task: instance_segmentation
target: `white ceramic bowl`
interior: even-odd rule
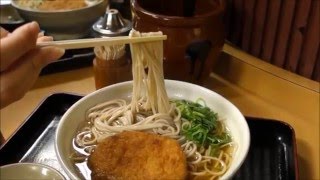
[[[168,95],[171,99],[184,99],[194,101],[199,98],[203,98],[211,109],[218,113],[220,117],[226,119],[225,123],[230,132],[233,139],[238,145],[237,151],[235,153],[230,167],[221,179],[230,179],[240,167],[245,159],[249,149],[250,141],[250,132],[246,120],[239,110],[230,102],[220,95],[208,89],[197,85],[179,81],[167,80],[165,82]],[[71,107],[68,110],[61,119],[56,132],[56,138],[55,147],[58,158],[63,168],[71,179],[76,179],[83,178],[79,173],[69,158],[72,148],[71,144],[79,123],[84,120],[86,110],[99,103],[113,99],[119,98],[130,99],[132,92],[132,82],[130,81],[109,86],[94,92],[82,98]]]
[[[49,11],[33,9],[22,7],[17,3],[17,0],[12,0],[12,5],[18,12],[23,19],[27,21],[37,21],[39,24],[42,30],[44,30],[46,35],[53,36],[55,40],[74,39],[83,38],[89,35],[92,26],[100,17],[104,15],[107,6],[109,2],[108,0],[98,0],[93,4],[83,8],[68,10],[61,10]]]
[[[53,180],[61,180],[65,179],[64,176],[55,169],[46,165],[35,163],[13,163],[15,164],[10,164],[3,166],[1,166],[0,171],[0,179],[6,180],[13,179],[11,180],[16,179],[16,180],[21,179],[26,179],[41,180],[39,179],[46,180],[50,179]]]

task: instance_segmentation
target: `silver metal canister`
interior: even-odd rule
[[[94,36],[99,37],[111,37],[127,35],[132,28],[132,22],[129,20],[123,18],[120,13],[117,9],[108,9],[103,17],[100,18],[92,27],[94,34]]]

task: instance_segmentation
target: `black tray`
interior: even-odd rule
[[[65,54],[58,60],[49,64],[42,69],[40,75],[44,75],[61,72],[78,69],[80,68],[92,66],[93,60],[95,57],[95,55],[92,48],[85,48],[83,49],[76,49],[66,50]]]
[[[285,180],[298,179],[298,172],[296,154],[296,148],[295,135],[293,129],[287,124],[274,120],[268,120],[250,117],[246,117],[249,125],[251,136],[251,146],[247,157],[244,163],[233,179],[238,180],[275,180],[273,179]],[[49,165],[57,169],[66,175],[60,165],[56,157],[54,149],[54,137],[55,131],[61,117],[72,104],[79,100],[82,96],[73,94],[61,93],[57,93],[49,96],[44,100],[0,149],[0,166],[18,162],[35,162]]]

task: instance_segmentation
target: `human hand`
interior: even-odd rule
[[[39,26],[35,21],[21,26],[11,33],[1,28],[0,55],[1,55],[0,64],[0,104],[2,108],[17,100],[21,99],[25,94],[33,85],[37,79],[43,67],[52,62],[60,58],[64,53],[63,49],[55,47],[44,47],[40,48],[36,47],[36,42],[53,41],[52,37],[38,35],[40,30]]]

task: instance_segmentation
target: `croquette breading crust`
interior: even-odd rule
[[[187,178],[187,165],[186,158],[178,142],[170,138],[149,133],[132,131],[126,131],[110,137],[100,142],[88,158],[88,165],[92,172],[91,175],[92,179],[121,179],[125,180],[130,179],[130,180],[139,179],[151,180],[155,179],[160,180],[183,179]]]

